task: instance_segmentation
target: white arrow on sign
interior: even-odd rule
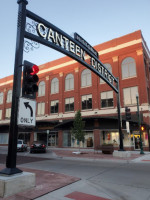
[[[24,104],[27,110],[27,108],[29,108],[31,113],[31,115],[29,116],[33,117],[33,110],[30,104],[28,103],[30,102],[24,102]]]
[[[34,119],[36,119],[35,115],[36,111],[36,101],[24,98],[21,97],[19,100],[18,118],[18,125],[27,126],[35,126],[36,124],[36,120]]]

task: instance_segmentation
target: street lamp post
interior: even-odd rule
[[[136,94],[137,106],[137,110],[138,120],[138,124],[140,135],[140,147],[141,151],[140,149],[140,154],[144,154],[143,149],[142,139],[141,134],[141,121],[139,107],[139,98],[138,94]]]
[[[47,149],[48,147],[48,142],[49,130],[47,130]]]

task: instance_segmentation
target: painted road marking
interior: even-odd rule
[[[105,199],[107,198],[100,197],[93,195],[88,194],[76,191],[74,192],[69,194],[65,196],[65,197],[75,200],[111,200],[109,199]]]

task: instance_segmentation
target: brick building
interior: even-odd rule
[[[119,146],[119,137],[117,111],[117,100],[116,93],[101,79],[95,74],[77,62],[66,56],[65,57],[49,62],[40,66],[39,77],[39,89],[36,100],[37,104],[36,118],[37,124],[35,128],[19,127],[19,137],[30,143],[34,140],[42,140],[50,146],[67,147],[75,147],[78,145],[78,141],[74,141],[71,136],[71,129],[76,110],[81,110],[83,120],[85,121],[85,130],[86,134],[84,143],[80,144],[84,148],[92,148],[97,145],[105,143],[113,143],[117,150]],[[145,41],[140,30],[129,34],[98,45],[94,47],[99,54],[99,58],[104,65],[111,71],[114,76],[119,78],[120,92],[120,99],[121,113],[124,148],[134,150],[139,148],[139,134],[138,125],[136,96],[138,95],[139,101],[140,116],[145,127],[145,129],[142,133],[142,137],[144,150],[149,150],[150,98],[150,53]],[[0,145],[8,145],[8,140],[9,118],[10,118],[13,76],[11,76],[0,79]],[[130,127],[130,131],[127,132],[125,114],[125,107],[130,108],[131,114]]]

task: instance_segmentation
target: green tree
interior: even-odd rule
[[[86,122],[82,121],[81,113],[80,110],[78,110],[75,115],[75,120],[74,118],[73,126],[71,131],[73,139],[77,139],[75,140],[79,141],[79,151],[80,149],[80,143],[81,141],[84,142],[85,133],[83,129],[84,129],[85,125],[85,123]]]

